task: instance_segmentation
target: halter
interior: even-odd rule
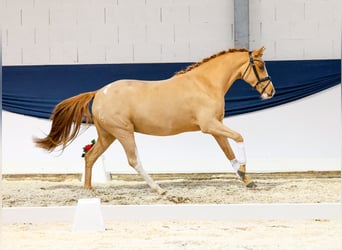
[[[244,72],[242,76],[242,78],[243,80],[248,70],[251,66],[258,81],[253,87],[255,90],[259,84],[264,82],[267,81],[268,81],[266,85],[263,87],[261,93],[260,91],[261,96],[263,94],[270,83],[271,81],[271,77],[269,76],[263,77],[265,78],[260,79],[259,75],[256,69],[256,66],[254,62],[259,60],[254,60],[253,56],[252,55],[252,51],[249,51],[249,64]]]

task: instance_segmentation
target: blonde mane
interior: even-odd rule
[[[205,63],[217,57],[228,53],[241,52],[248,52],[248,50],[244,48],[239,48],[241,49],[231,49],[224,51],[219,52],[209,57],[205,58],[201,61],[188,66],[186,69],[176,72],[175,75],[178,75],[186,73],[190,71],[195,68],[196,68]]]

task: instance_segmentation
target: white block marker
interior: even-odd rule
[[[101,231],[105,231],[104,222],[101,209],[101,203],[99,198],[92,198],[88,199],[79,199],[77,205],[74,218],[72,231],[86,231],[90,232]]]

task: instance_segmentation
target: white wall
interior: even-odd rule
[[[234,25],[233,0],[165,0],[161,1],[151,0],[3,0],[1,9],[2,27],[3,65],[99,63],[169,62],[197,61],[214,53],[234,46]],[[252,0],[250,4],[250,48],[254,49],[264,45],[267,49],[266,59],[295,59],[340,58],[341,52],[340,44],[341,38],[341,18],[342,0]]]
[[[269,109],[224,119],[225,124],[238,131],[244,136],[247,150],[248,168],[251,172],[284,171],[340,170],[341,155],[341,85],[292,103]],[[95,129],[91,127],[71,144],[63,153],[59,152],[49,154],[35,147],[32,142],[32,136],[42,136],[49,131],[50,122],[46,120],[23,116],[3,111],[3,126],[2,130],[3,140],[3,173],[81,173],[83,169],[82,147],[96,137]],[[137,134],[137,143],[142,162],[146,169],[150,172],[227,172],[232,170],[228,162],[211,136],[196,132],[167,137],[159,137]],[[133,172],[127,163],[124,153],[120,144],[116,142],[105,152],[105,165],[108,171],[119,173]]]
[[[1,9],[3,58],[3,65],[99,63],[116,63],[197,61],[218,51],[232,47],[234,43],[233,30],[233,0],[162,0],[3,0]],[[341,107],[340,85],[321,93],[295,102],[270,109],[225,119],[225,123],[243,134],[246,141],[250,171],[340,170]],[[250,48],[256,48],[263,45],[267,47],[265,57],[272,60],[293,59],[341,58],[341,17],[340,12],[342,5],[341,0],[252,0],[250,4]],[[31,139],[32,135],[41,135],[49,131],[49,121],[3,112],[3,173],[14,173],[81,172],[83,168],[82,147],[96,137],[94,129],[90,128],[65,150],[61,156],[57,153],[50,155],[34,147]],[[191,133],[170,137],[155,137],[138,135],[137,139],[141,157],[144,164],[150,172],[198,172],[225,171],[230,168],[226,160],[211,137],[197,133]],[[129,170],[121,147],[116,143],[106,154],[106,161],[111,171],[124,172]]]
[[[161,1],[151,0],[4,0],[3,14],[3,65],[98,63],[132,63],[197,61],[218,51],[233,47],[234,42],[233,33],[233,0],[173,0],[165,0]]]
[[[302,59],[324,59],[341,58],[341,18],[342,0],[251,0],[250,3],[250,48],[256,48],[264,45],[267,49],[266,58],[272,60],[277,59],[293,59],[297,60]]]

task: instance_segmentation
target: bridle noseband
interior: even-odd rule
[[[249,64],[244,72],[242,76],[243,81],[248,70],[251,66],[258,81],[257,82],[253,87],[255,89],[256,89],[258,85],[264,82],[268,81],[266,85],[263,87],[261,93],[260,91],[261,96],[265,91],[268,86],[271,82],[271,77],[269,76],[267,76],[261,79],[260,78],[256,68],[256,66],[254,62],[258,60],[254,60],[253,56],[252,55],[252,51],[249,51]]]

